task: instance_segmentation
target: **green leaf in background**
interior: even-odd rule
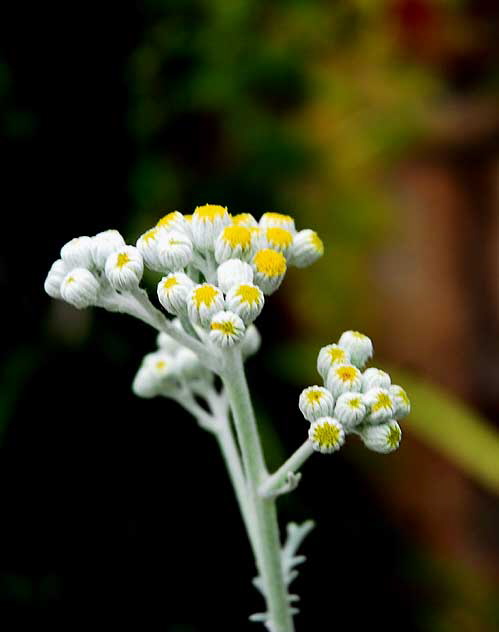
[[[380,361],[379,365],[390,372],[393,382],[403,385],[411,399],[412,411],[409,417],[404,423],[404,429],[443,455],[464,472],[494,493],[499,493],[499,433],[492,427],[474,410],[443,389],[409,372],[390,368]],[[315,370],[318,348],[309,344],[294,344],[280,347],[271,360],[279,374],[291,382],[304,387],[319,380]]]

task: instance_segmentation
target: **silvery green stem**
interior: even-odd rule
[[[314,451],[311,442],[307,439],[291,456],[275,473],[267,478],[259,488],[260,495],[264,497],[269,497],[276,493],[286,482],[286,480],[290,474],[294,474],[313,453]]]
[[[242,361],[240,350],[236,347],[226,351],[222,377],[231,407],[242,456],[246,480],[248,503],[251,509],[250,517],[253,522],[250,537],[254,538],[254,548],[257,558],[257,564],[263,583],[272,632],[293,632],[294,628],[288,600],[288,596],[283,574],[280,539],[274,500],[262,498],[258,492],[258,488],[264,481],[267,475],[262,449]]]

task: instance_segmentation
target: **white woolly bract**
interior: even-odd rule
[[[401,386],[397,385],[393,385],[389,387],[389,391],[393,399],[395,408],[394,417],[397,420],[401,420],[405,418],[409,414],[411,410],[411,406],[410,401],[405,390]]]
[[[249,264],[238,259],[230,259],[220,264],[217,269],[217,280],[219,288],[225,293],[229,291],[233,286],[253,282],[253,269]]]
[[[334,399],[330,392],[325,388],[320,386],[310,386],[302,391],[299,398],[299,406],[300,410],[307,421],[312,422],[322,417],[332,416],[334,408]]]
[[[297,233],[293,239],[293,243],[290,248],[288,254],[289,265],[301,268],[311,265],[324,255],[324,246],[322,241],[314,230],[306,229]]]
[[[254,283],[260,287],[265,295],[270,295],[278,289],[284,278],[287,269],[286,260],[283,254],[269,248],[265,248],[257,251],[253,257],[252,261],[252,265],[254,272]]]
[[[187,295],[194,286],[193,281],[185,274],[180,271],[175,273],[171,273],[161,279],[157,287],[157,293],[159,301],[166,311],[174,315],[180,315],[186,312],[187,306]]]
[[[158,241],[163,229],[156,227],[154,227],[142,234],[136,242],[136,246],[143,258],[145,265],[150,269],[157,272],[164,272],[158,254]]]
[[[61,258],[68,266],[70,268],[87,268],[91,267],[93,262],[92,255],[92,239],[88,236],[80,236],[69,241],[62,247],[60,252]]]
[[[330,344],[320,349],[317,360],[317,369],[324,381],[326,379],[329,369],[335,365],[340,364],[350,364],[350,353],[336,344]]]
[[[215,241],[215,259],[219,264],[230,259],[247,259],[251,257],[252,251],[252,234],[249,228],[241,225],[230,224],[222,229]]]
[[[356,331],[345,331],[341,336],[338,343],[340,347],[344,348],[349,352],[352,364],[361,370],[373,354],[373,346],[370,338]]]
[[[236,314],[230,311],[220,311],[213,316],[210,326],[209,339],[217,346],[223,348],[232,347],[243,339],[245,332],[245,326],[241,318]]]
[[[273,227],[280,228],[290,231],[294,236],[296,233],[296,231],[294,219],[291,216],[279,213],[273,212],[265,212],[261,217],[259,223],[260,228],[264,229]]]
[[[367,410],[366,422],[372,424],[377,424],[385,422],[394,416],[395,408],[395,404],[392,396],[388,390],[378,387],[374,387],[368,391],[363,396],[363,400]]]
[[[246,326],[253,322],[260,314],[264,305],[264,297],[263,293],[259,287],[251,283],[243,283],[233,287],[227,292],[226,299],[226,308],[240,316]]]
[[[193,255],[193,245],[190,239],[184,232],[160,230],[157,239],[157,256],[161,267],[166,271],[178,271],[183,269],[191,262]]]
[[[99,283],[95,276],[90,271],[85,268],[74,268],[64,278],[61,284],[60,289],[62,299],[79,309],[85,308],[96,303],[99,290]]]
[[[44,290],[49,296],[55,299],[61,299],[61,285],[64,278],[69,271],[69,266],[61,259],[57,259],[52,265],[48,273],[44,283]]]
[[[218,205],[207,204],[202,206],[198,206],[193,213],[191,227],[194,244],[197,248],[203,252],[214,250],[216,239],[224,227],[231,223],[231,218],[226,208]]]
[[[309,439],[314,449],[319,452],[326,454],[332,453],[336,451],[343,445],[345,438],[345,434],[343,428],[338,420],[332,417],[328,416],[317,419],[311,424],[308,433]]]
[[[258,222],[252,214],[248,213],[241,213],[235,215],[231,217],[232,222],[234,225],[243,226],[250,228],[258,226]]]
[[[391,379],[388,373],[377,368],[372,367],[365,370],[362,376],[362,392],[366,392],[375,387],[380,387],[388,390],[391,384]]]
[[[199,325],[204,328],[209,327],[212,317],[218,312],[223,311],[225,303],[223,294],[217,286],[206,283],[192,287],[187,296],[187,307],[189,318],[194,325]]]
[[[346,392],[360,392],[361,384],[361,373],[356,367],[350,364],[339,364],[330,368],[326,377],[326,386],[335,398]]]
[[[144,265],[142,256],[137,248],[133,246],[126,246],[109,255],[105,264],[105,274],[111,286],[115,289],[123,291],[130,290],[137,288],[142,278]]]
[[[360,433],[363,442],[366,447],[376,452],[386,454],[395,451],[399,446],[402,434],[399,424],[394,420],[390,420],[380,425],[363,427]]]
[[[243,358],[247,358],[257,353],[261,345],[261,337],[259,332],[255,325],[251,324],[247,329],[244,337],[240,344],[242,354]]]
[[[104,268],[107,258],[114,252],[126,246],[125,240],[117,230],[111,229],[99,233],[92,237],[91,251],[94,265],[100,270]]]
[[[346,430],[350,430],[361,424],[366,415],[366,408],[361,394],[359,393],[346,392],[338,397],[334,410],[334,417],[338,419]]]

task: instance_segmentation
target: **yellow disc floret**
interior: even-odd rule
[[[306,397],[307,401],[311,404],[319,403],[324,396],[324,394],[320,390],[310,390],[306,393]]]
[[[386,441],[390,448],[397,448],[400,442],[401,438],[401,431],[399,426],[393,423],[390,428]]]
[[[219,205],[207,204],[205,205],[196,207],[195,212],[196,216],[202,219],[212,221],[219,217],[224,217],[227,213],[227,208]]]
[[[231,225],[226,227],[225,227],[222,233],[222,239],[228,243],[232,248],[236,248],[236,246],[241,246],[242,250],[248,249],[251,245],[251,232],[247,227],[235,225]]]
[[[322,256],[324,253],[324,245],[322,241],[316,232],[312,232],[310,239],[310,241],[314,249]]]
[[[198,309],[202,304],[203,304],[210,308],[218,294],[217,288],[213,286],[206,284],[208,285],[203,285],[194,291],[194,301]]]
[[[236,293],[235,291],[236,296],[240,298],[242,302],[250,304],[254,304],[258,302],[261,298],[261,291],[256,286],[243,284],[237,287]]]
[[[231,321],[228,320],[220,322],[211,322],[211,329],[220,331],[226,335],[236,335],[236,330],[235,325]]]
[[[343,366],[336,369],[336,374],[339,379],[343,382],[348,382],[352,381],[357,378],[358,372],[356,368],[352,366]]]
[[[290,247],[293,241],[293,236],[290,231],[282,228],[276,227],[271,227],[266,230],[266,235],[267,239],[271,246],[274,246],[280,249],[285,249]]]
[[[331,364],[344,363],[346,360],[346,354],[344,350],[340,348],[336,347],[328,349],[328,353],[331,359]]]
[[[168,290],[177,285],[179,285],[178,281],[175,276],[170,276],[164,281],[163,286],[163,290]]]
[[[339,442],[341,430],[338,426],[327,423],[322,424],[318,424],[314,429],[313,434],[313,439],[322,447],[326,448],[330,448],[336,446]]]
[[[173,222],[173,221],[178,220],[181,215],[178,211],[174,211],[169,213],[164,216],[157,222],[157,226],[162,227],[160,226],[167,227]]]
[[[121,268],[125,266],[126,264],[130,262],[130,258],[128,254],[126,253],[120,253],[117,255],[116,266],[117,268]]]
[[[373,412],[377,412],[383,409],[388,409],[392,408],[392,400],[389,394],[385,393],[379,393],[374,404],[372,404],[371,411]]]
[[[258,272],[269,277],[274,277],[283,276],[286,271],[286,259],[281,253],[271,249],[261,249],[255,255],[253,261]]]

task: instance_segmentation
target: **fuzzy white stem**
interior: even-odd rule
[[[271,497],[276,494],[279,490],[286,482],[288,475],[295,473],[314,452],[311,442],[307,439],[275,473],[267,478],[259,488],[259,494],[263,497]]]

